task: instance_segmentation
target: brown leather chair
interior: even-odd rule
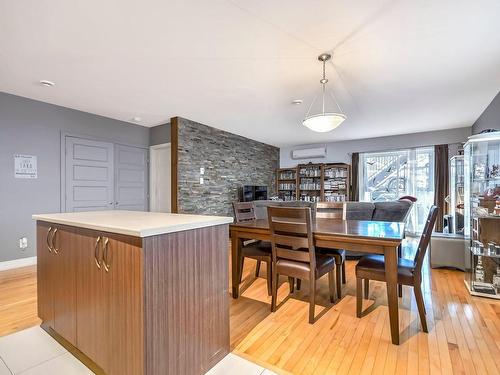
[[[316,280],[328,273],[329,283],[330,301],[334,303],[335,286],[334,273],[335,262],[334,257],[316,253],[313,241],[311,208],[268,207],[268,218],[271,235],[272,251],[272,276],[272,298],[271,309],[273,313],[276,309],[277,292],[279,275],[287,275],[290,285],[290,293],[294,292],[294,278],[309,280],[309,294],[310,298],[309,323],[314,323]]]
[[[266,241],[259,241],[251,239],[243,241],[238,267],[239,283],[241,283],[244,263],[244,258],[251,258],[257,261],[256,267],[255,278],[259,277],[261,263],[262,261],[266,262],[267,276],[267,283],[268,295],[271,295],[272,284],[272,275],[271,270],[272,266],[271,251],[271,244]],[[234,202],[233,206],[236,223],[253,220],[255,219],[255,210],[253,202]]]
[[[342,290],[341,284],[346,284],[346,276],[345,267],[346,253],[344,249],[339,249],[317,248],[318,252],[334,257],[336,266],[336,280],[337,298],[342,299],[341,289]],[[341,220],[345,214],[345,204],[342,202],[318,202],[316,208],[316,218],[339,219]],[[300,289],[300,281],[297,279],[297,288]]]
[[[421,288],[422,276],[422,267],[425,254],[430,240],[437,216],[438,210],[437,206],[433,205],[430,209],[427,220],[418,245],[415,257],[411,260],[400,258],[398,260],[398,284],[404,285],[413,286],[423,332],[428,332],[425,315],[425,307]],[[364,296],[368,299],[369,289],[369,280],[386,281],[385,272],[385,264],[383,255],[369,255],[361,258],[357,265],[355,270],[357,283],[357,316],[361,318],[362,312],[362,280],[364,280]]]

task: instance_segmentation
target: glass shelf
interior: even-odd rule
[[[464,147],[464,211],[464,234],[468,242],[468,256],[466,260],[466,276],[465,281],[471,295],[500,299],[500,248],[490,253],[488,244],[493,243],[500,247],[500,215],[493,215],[500,207],[500,132],[471,136]],[[481,253],[478,243],[483,243],[483,253]]]
[[[499,258],[500,260],[500,254],[494,253],[492,253],[487,250],[484,251],[484,253],[479,252],[476,248],[472,247],[469,248],[469,249],[473,255],[478,256],[493,258]]]

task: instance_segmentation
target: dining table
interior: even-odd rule
[[[370,254],[380,254],[384,256],[387,288],[387,296],[392,344],[399,345],[399,317],[397,280],[398,266],[398,249],[404,237],[405,223],[401,222],[367,221],[348,220],[325,218],[314,218],[312,226],[315,247],[350,250]],[[232,270],[232,297],[236,299],[239,295],[239,259],[243,240],[256,240],[271,241],[268,219],[256,219],[230,225]]]

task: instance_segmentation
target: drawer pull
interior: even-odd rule
[[[49,227],[47,234],[46,241],[48,249],[48,250],[51,254],[52,251],[52,248],[50,243],[50,239],[52,228],[53,227]]]
[[[94,259],[96,264],[99,270],[100,268],[101,270],[101,266],[99,258],[99,244],[101,240],[101,236],[98,236],[95,244],[95,248]]]
[[[106,272],[109,272],[110,266],[110,265],[108,262],[108,248],[109,238],[105,237],[104,242],[103,261],[103,265]]]
[[[53,250],[55,254],[57,254],[59,253],[59,249],[57,249],[56,245],[54,243],[55,239],[56,241],[56,236],[58,229],[56,228],[55,227],[52,233],[51,241],[52,249]]]

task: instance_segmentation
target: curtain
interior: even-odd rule
[[[352,155],[351,166],[351,189],[350,200],[353,201],[358,201],[359,199],[359,153],[353,153]]]
[[[434,185],[435,183],[434,196],[434,203],[438,208],[438,216],[436,221],[435,230],[437,232],[443,232],[443,218],[445,213],[447,212],[445,199],[448,194],[449,188],[449,158],[448,145],[446,144],[435,146],[435,164],[434,168],[435,174]]]

